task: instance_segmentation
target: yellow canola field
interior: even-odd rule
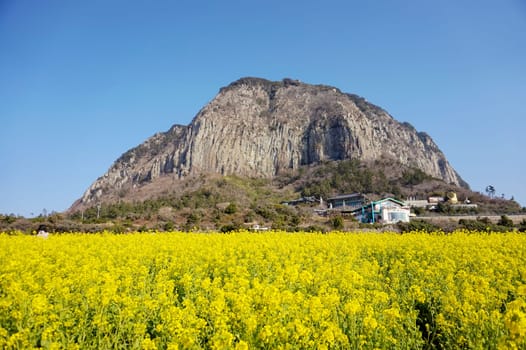
[[[338,233],[322,234],[273,232],[260,234],[241,232],[226,235],[173,232],[114,235],[108,233],[51,235],[46,239],[30,236],[0,235],[0,348],[91,349],[261,349],[415,349],[420,348],[453,349],[464,348],[475,349],[526,348],[526,235],[515,233],[472,233],[459,231],[452,234]]]

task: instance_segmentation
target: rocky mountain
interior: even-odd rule
[[[158,194],[167,191],[186,178],[204,173],[233,174],[241,176],[270,178],[284,171],[329,160],[357,159],[365,161],[383,158],[395,159],[401,164],[422,170],[427,174],[451,184],[467,187],[428,134],[416,131],[410,124],[398,122],[384,110],[356,95],[344,93],[334,87],[319,85],[312,85],[289,79],[276,82],[258,78],[243,78],[221,89],[215,98],[200,110],[188,126],[174,125],[166,132],[156,134],[140,145],[124,153],[103,176],[96,180],[73,206],[72,210],[117,198],[126,198],[132,191],[138,191],[146,186]]]

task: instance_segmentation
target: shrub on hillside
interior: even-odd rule
[[[220,232],[224,233],[228,233],[230,232],[239,230],[241,228],[238,224],[234,223],[231,223],[229,224],[224,225],[220,228]]]
[[[231,202],[225,209],[224,212],[227,214],[233,214],[237,212],[237,207],[235,203]]]
[[[434,224],[423,220],[411,220],[411,221],[407,223],[401,222],[397,223],[397,227],[402,233],[407,232],[416,231],[425,232],[429,232],[427,233],[433,232],[442,231],[440,227],[440,226]]]
[[[336,217],[332,217],[329,221],[330,226],[334,229],[336,230],[340,230],[343,229],[344,225],[344,221],[342,217],[340,216],[334,216]]]
[[[514,224],[512,219],[511,219],[506,215],[502,215],[500,219],[497,223],[497,225],[499,225],[509,227],[514,227]]]

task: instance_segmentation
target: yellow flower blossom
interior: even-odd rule
[[[96,348],[171,349],[343,348],[398,349],[425,348],[526,348],[526,236],[518,233],[482,233],[459,231],[447,235],[416,232],[402,235],[394,233],[290,233],[274,231],[257,234],[241,231],[227,235],[208,233],[135,233],[127,235],[114,235],[109,233],[56,235],[46,240],[37,240],[33,237],[0,235],[0,348],[92,349]]]
[[[369,330],[373,330],[377,328],[378,324],[377,320],[372,316],[371,315],[367,315],[364,319],[364,324],[365,328]]]

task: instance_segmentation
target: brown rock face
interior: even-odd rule
[[[119,192],[156,182],[158,178],[170,175],[176,179],[202,173],[236,174],[241,176],[262,177],[271,177],[283,170],[327,160],[339,160],[353,158],[368,160],[386,157],[397,159],[401,164],[417,167],[429,175],[457,185],[468,186],[449,164],[444,155],[427,134],[417,132],[410,124],[397,122],[387,112],[358,96],[344,93],[333,87],[318,85],[311,85],[288,79],[277,83],[257,78],[243,78],[220,90],[217,96],[200,111],[189,126],[174,125],[169,131],[155,135],[137,147],[130,150],[121,156],[102,177],[95,181],[75,205],[91,205]]]

